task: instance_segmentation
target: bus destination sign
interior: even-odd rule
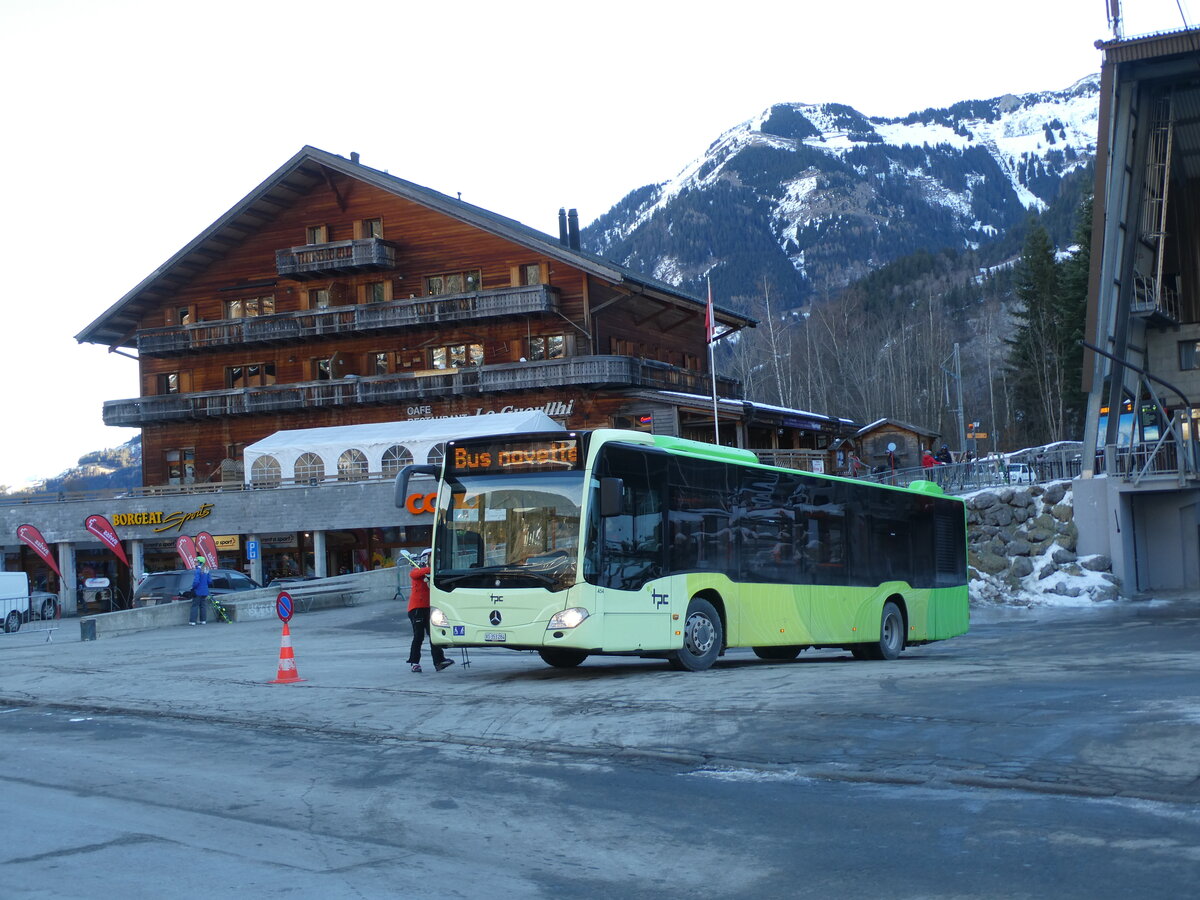
[[[536,472],[576,470],[581,466],[579,441],[575,438],[568,439],[479,442],[473,442],[467,445],[453,445],[448,461],[448,472],[456,474],[495,474],[505,472]]]

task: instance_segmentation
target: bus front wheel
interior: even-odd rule
[[[903,650],[905,641],[904,620],[897,605],[890,601],[884,604],[881,616],[880,640],[876,643],[870,643],[862,645],[867,659],[878,660],[896,660]]]
[[[547,648],[537,651],[544,662],[551,666],[559,668],[572,668],[581,664],[589,655],[585,652],[571,649],[553,648]]]
[[[668,658],[669,665],[678,670],[701,671],[710,667],[720,654],[723,641],[723,627],[719,616],[712,604],[697,596],[690,601],[684,625],[683,634],[684,643],[682,649],[672,652]]]

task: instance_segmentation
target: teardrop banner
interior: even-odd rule
[[[186,569],[194,569],[197,550],[195,545],[191,537],[186,535],[180,535],[175,542],[176,551],[183,561]]]
[[[18,527],[16,532],[19,540],[34,550],[61,579],[62,575],[46,541],[38,528],[28,524],[23,524]]]
[[[115,529],[104,516],[93,515],[85,518],[84,525],[85,529],[96,537],[106,546],[129,568],[129,563]]]
[[[199,553],[203,555],[209,568],[216,568],[218,564],[218,556],[215,540],[211,534],[207,532],[200,532],[195,539],[196,547]]]

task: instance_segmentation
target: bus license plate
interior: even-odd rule
[[[484,634],[484,640],[488,642],[506,642],[506,633],[496,632],[489,632]]]

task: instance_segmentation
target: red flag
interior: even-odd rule
[[[61,573],[46,541],[38,528],[28,524],[18,526],[17,533],[18,539],[33,549],[61,579]]]
[[[708,283],[708,292],[705,321],[706,335],[706,343],[711,344],[714,339],[715,324],[713,303],[711,285],[711,280]]]
[[[129,563],[126,557],[119,538],[114,528],[104,516],[93,515],[85,518],[84,526],[86,530],[95,536],[106,546],[128,567]]]
[[[203,555],[209,568],[216,568],[218,564],[217,548],[213,536],[206,532],[200,532],[196,537],[195,542],[199,553]]]
[[[176,540],[175,545],[177,552],[184,562],[186,569],[193,569],[195,566],[195,559],[197,555],[197,549],[191,537],[186,535],[180,535]]]

